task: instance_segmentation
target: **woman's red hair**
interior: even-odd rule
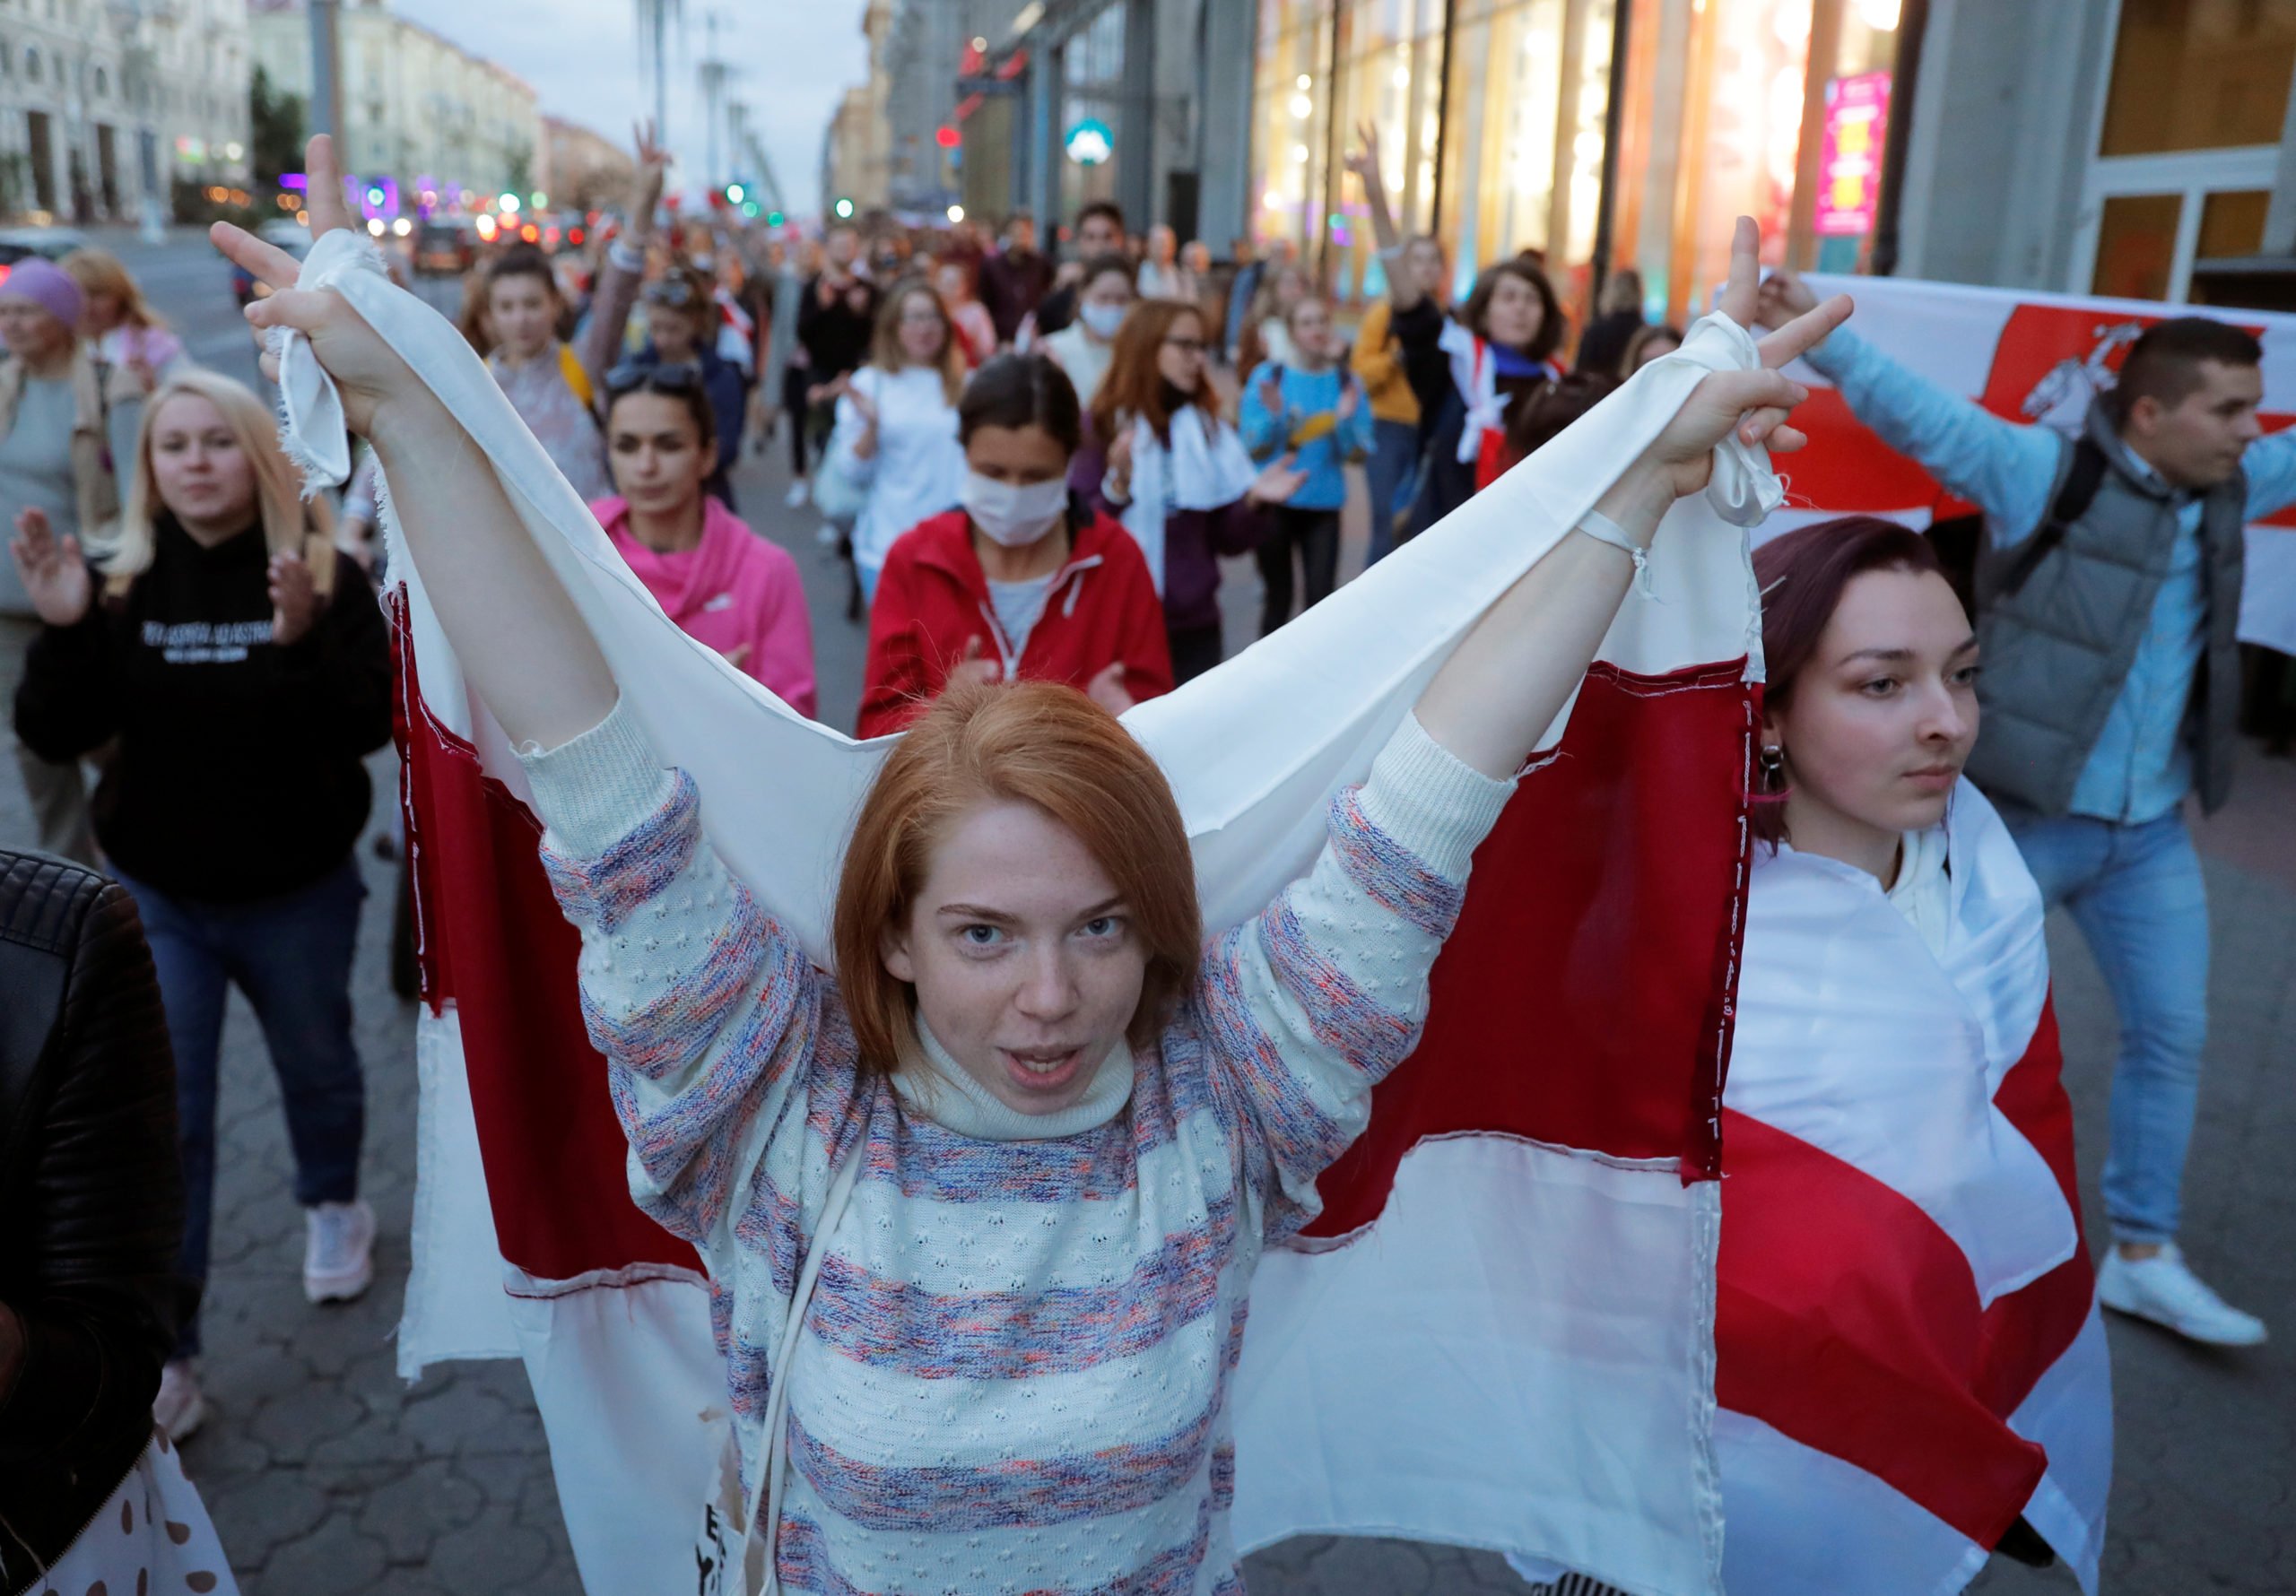
[[[836,903],[832,938],[837,970],[864,1074],[888,1074],[916,1050],[915,989],[887,970],[883,955],[887,931],[908,924],[939,839],[952,821],[978,805],[1004,802],[1031,803],[1075,836],[1116,885],[1148,959],[1144,984],[1127,1037],[1136,1049],[1152,1046],[1196,976],[1203,938],[1190,851],[1176,801],[1160,768],[1115,717],[1065,683],[953,684],[900,736],[865,798],[846,854]]]

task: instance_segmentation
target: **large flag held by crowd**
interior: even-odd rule
[[[2268,433],[2296,421],[2296,315],[2164,305],[2159,302],[2048,294],[1900,279],[1811,276],[1806,282],[1822,295],[1845,291],[1856,296],[1857,332],[1909,370],[2009,420],[2076,432],[2093,396],[2112,386],[2128,348],[2146,327],[2174,314],[2215,314],[2255,334],[2263,346],[2261,422]],[[1814,391],[1796,416],[1813,443],[1791,465],[1788,507],[1768,524],[1772,533],[1823,516],[1866,512],[1917,525],[1975,512],[1861,424],[1822,377],[1801,364],[1792,373]],[[2249,528],[2239,631],[2243,640],[2296,655],[2296,507]]]
[[[1654,1595],[1852,1588],[1792,1567],[1813,1521],[1871,1538],[1872,1591],[1949,1589],[2022,1512],[2092,1577],[2103,1517],[2101,1348],[2070,1202],[2070,1146],[2032,902],[1970,903],[1967,958],[1921,989],[1946,1006],[1887,1064],[1915,1096],[1935,1040],[1969,1089],[1921,1122],[1944,1166],[1906,1158],[1893,1102],[1860,1099],[1875,1014],[1862,1010],[1834,1037],[1825,1007],[1872,975],[1841,963],[1822,886],[1764,916],[1746,815],[1761,669],[1745,534],[1692,500],[1678,507],[1585,683],[1478,859],[1462,921],[1433,974],[1431,1019],[1418,1053],[1378,1089],[1370,1132],[1324,1179],[1321,1221],[1260,1269],[1238,1384],[1236,1540],[1247,1549],[1301,1532],[1378,1533],[1489,1548]],[[549,896],[516,759],[461,676],[395,533],[388,602],[397,620],[405,802],[424,991],[415,1262],[399,1344],[403,1374],[445,1357],[520,1356],[535,1389],[576,1557],[590,1590],[675,1590],[692,1578],[692,1527],[718,1470],[726,1403],[696,1259],[630,1203],[623,1141],[578,1011],[574,938]],[[1441,525],[1227,665],[1126,717],[1170,776],[1191,837],[1208,933],[1255,914],[1319,847],[1326,800],[1367,766],[1464,629],[1578,517],[1676,409],[1705,368],[1752,363],[1752,343],[1718,321]],[[710,841],[774,915],[822,958],[842,838],[883,750],[805,721],[674,627],[634,579],[463,343],[427,309],[323,246],[305,278],[340,288],[462,421],[594,631],[654,744],[696,778]],[[291,350],[284,379],[291,423],[326,413],[323,377]],[[1767,464],[1740,450],[1728,464],[1734,519],[1758,519]],[[2004,1236],[1986,1213],[2040,1193],[2043,1218]],[[1814,1235],[1793,1212],[1813,1183],[1839,1211]],[[1773,1069],[1748,1070],[1749,1026],[1779,1040]],[[1778,1354],[1734,1363],[1735,1335]],[[1726,1096],[1725,1068],[1769,1091]]]

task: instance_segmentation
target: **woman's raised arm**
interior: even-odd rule
[[[469,680],[512,741],[556,747],[604,721],[619,694],[607,663],[572,601],[523,526],[475,442],[408,367],[336,292],[297,291],[300,265],[291,256],[235,227],[218,222],[210,235],[222,252],[274,291],[248,307],[248,320],[262,329],[285,325],[307,335],[318,362],[335,378],[351,429],[369,438],[378,456],[399,521],[422,571],[430,603]],[[310,140],[307,156],[312,228],[316,235],[350,227],[332,141],[322,134]]]
[[[1583,677],[1624,597],[1635,568],[1627,551],[1574,528],[1483,616],[1430,683],[1415,709],[1428,734],[1460,760],[1488,776],[1504,778],[1518,771]],[[1836,296],[1761,340],[1761,370],[1710,373],[1700,381],[1677,415],[1598,502],[1596,508],[1639,547],[1648,547],[1664,514],[1677,498],[1703,490],[1711,470],[1711,451],[1734,429],[1749,445],[1766,441],[1773,453],[1798,449],[1806,439],[1786,422],[1788,410],[1807,394],[1778,369],[1822,340],[1851,314],[1848,296]],[[1759,233],[1750,218],[1737,221],[1731,274],[1721,308],[1742,326],[1751,325],[1757,287]]]

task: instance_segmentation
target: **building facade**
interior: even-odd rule
[[[1386,181],[1405,227],[1443,242],[1462,291],[1483,265],[1527,250],[1544,262],[1566,299],[1583,312],[1598,277],[1624,265],[1639,270],[1650,314],[1681,319],[1704,305],[1726,275],[1733,218],[1756,216],[1770,264],[2177,299],[2206,296],[2222,262],[2296,247],[2296,172],[2283,172],[2296,46],[2296,0],[1033,0],[1003,6],[978,74],[1013,74],[1019,85],[1000,162],[1028,204],[1065,217],[1086,197],[1114,196],[1137,228],[1159,220],[1214,246],[1290,239],[1344,303],[1383,291],[1359,186],[1344,166],[1361,123],[1378,129]]]
[[[411,211],[419,194],[434,192],[451,204],[459,193],[488,197],[508,192],[525,195],[536,187],[542,158],[542,129],[535,91],[517,75],[391,12],[383,0],[357,0],[342,5],[338,29],[342,156],[348,174],[396,181]],[[251,0],[255,56],[275,86],[309,100],[313,82],[309,21],[300,0]]]
[[[632,152],[592,129],[555,116],[542,117],[542,139],[535,181],[559,206],[587,212],[624,204],[635,182],[636,168]]]
[[[861,23],[868,46],[868,70],[864,82],[848,90],[832,117],[823,143],[822,206],[825,214],[839,199],[851,200],[857,213],[883,207],[889,203],[891,139],[889,111],[891,93],[890,40],[896,13],[892,0],[868,0]]]
[[[250,39],[244,0],[0,0],[0,213],[70,221],[121,221],[140,216],[148,203],[164,208],[176,182],[244,185],[248,176]]]

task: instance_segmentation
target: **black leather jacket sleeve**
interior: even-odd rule
[[[120,886],[41,856],[0,853],[0,958],[31,958],[33,948],[64,962],[61,1007],[27,1075],[16,1037],[0,1037],[9,1079],[0,1080],[0,1211],[7,1215],[0,1247],[0,1297],[22,1323],[24,1361],[0,1395],[0,1470],[81,1462],[149,1432],[150,1407],[181,1308],[178,1258],[183,1220],[172,1061],[156,976],[133,900]]]

